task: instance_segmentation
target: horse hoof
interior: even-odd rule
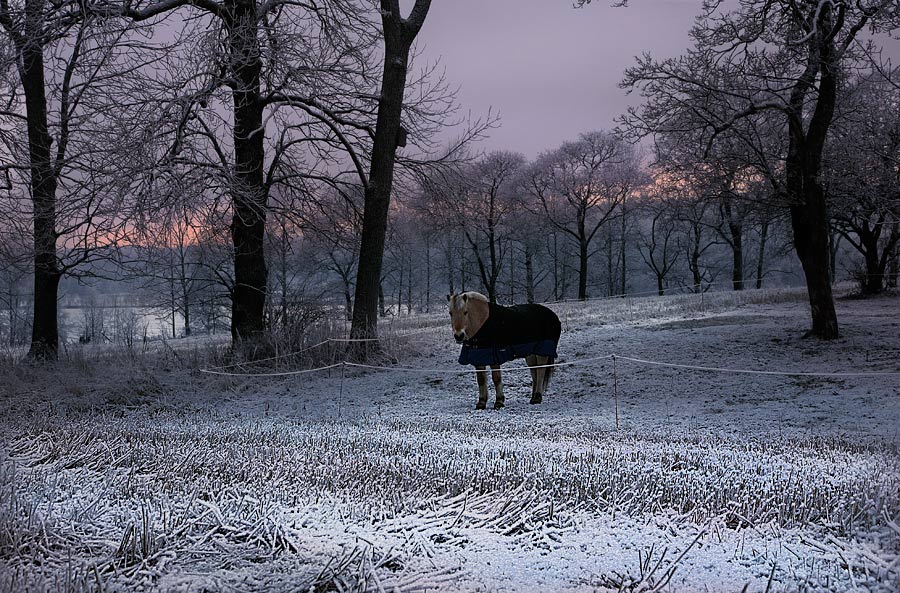
[[[478,410],[482,410],[486,409],[486,403],[477,403],[475,409]]]
[[[503,408],[505,404],[502,402],[495,402],[494,407],[494,409],[498,410]]]
[[[530,403],[531,404],[538,404],[542,403],[542,396],[540,395],[536,395],[531,398]]]

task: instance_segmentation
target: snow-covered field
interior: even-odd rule
[[[651,366],[622,360],[601,362],[560,368],[541,406],[528,406],[528,373],[505,373],[507,408],[475,412],[475,377],[453,373],[457,353],[442,313],[406,319],[407,327],[420,332],[395,345],[398,364],[430,372],[333,371],[284,378],[220,378],[149,362],[104,359],[65,365],[53,376],[23,367],[4,367],[0,394],[0,591],[630,591],[900,591],[900,376],[824,377],[738,374]],[[830,344],[800,339],[809,322],[802,292],[750,292],[740,295],[649,298],[557,305],[565,327],[560,350],[563,363],[606,354],[697,366],[811,372],[900,372],[900,298],[838,301],[843,338]]]

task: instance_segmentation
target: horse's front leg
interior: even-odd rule
[[[476,410],[481,410],[486,408],[488,396],[487,377],[486,366],[476,366],[476,373],[479,395],[476,405]]]
[[[500,369],[500,365],[491,365],[492,373],[492,378],[495,389],[495,401],[494,408],[499,409],[503,408],[505,403],[505,398],[503,393],[502,378]]]

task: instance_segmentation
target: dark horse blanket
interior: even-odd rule
[[[485,366],[501,364],[514,359],[534,355],[556,358],[561,329],[560,320],[553,311],[541,305],[533,304],[525,304],[506,307],[490,303],[488,319],[475,335],[464,341],[458,363],[465,365]]]

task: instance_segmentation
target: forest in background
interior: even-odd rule
[[[249,358],[266,354],[275,335],[287,339],[324,315],[347,318],[357,337],[374,336],[378,317],[430,310],[450,291],[478,290],[501,302],[577,299],[642,292],[737,290],[806,282],[810,297],[813,336],[838,336],[831,286],[836,278],[851,277],[866,295],[896,286],[900,267],[900,89],[897,69],[882,55],[878,40],[900,28],[896,2],[752,1],[731,9],[706,1],[692,33],[693,45],[684,55],[662,60],[642,55],[621,82],[641,99],[611,130],[588,131],[530,160],[513,151],[482,152],[478,143],[499,122],[493,114],[469,117],[437,65],[416,63],[414,44],[431,2],[420,0],[404,16],[397,1],[334,0],[304,3],[270,0],[95,2],[0,1],[0,81],[6,98],[0,108],[0,207],[9,214],[0,237],[0,339],[10,347],[29,346],[30,358],[56,358],[60,303],[90,309],[113,302],[158,310],[173,321],[172,336],[228,330]],[[134,340],[140,319],[121,322],[123,338],[99,331],[104,340]],[[97,338],[88,322],[68,340]]]

